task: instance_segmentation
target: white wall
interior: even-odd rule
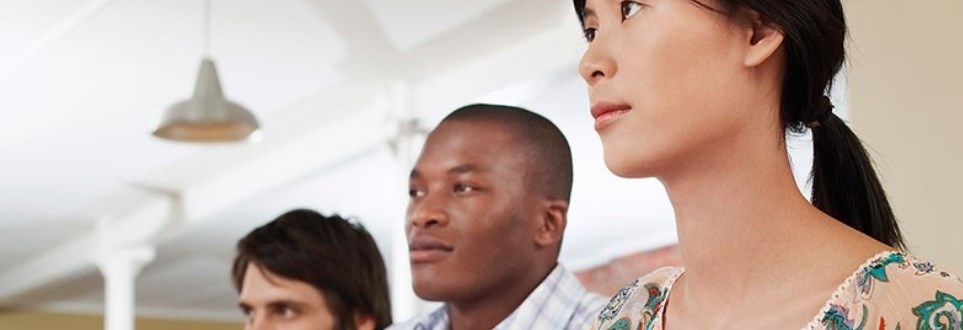
[[[911,252],[929,259],[952,270],[963,271],[963,235],[963,192],[963,175],[960,171],[963,160],[963,133],[960,126],[963,121],[963,22],[963,1],[955,0],[844,0],[851,29],[850,57],[850,84],[852,115],[857,132],[871,150],[891,201],[907,236]]]

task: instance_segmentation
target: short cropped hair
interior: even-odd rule
[[[386,268],[382,257],[372,237],[363,226],[351,222],[336,215],[327,217],[311,210],[297,209],[286,213],[267,224],[255,229],[237,243],[237,253],[233,265],[233,285],[241,292],[247,266],[251,264],[285,278],[304,282],[314,287],[325,297],[328,306],[336,321],[335,329],[356,329],[356,316],[372,317],[376,324],[376,329],[383,329],[392,323]]]
[[[531,111],[518,107],[502,105],[484,104],[472,104],[457,109],[443,119],[439,126],[446,122],[463,120],[470,121],[476,120],[497,124],[507,129],[516,139],[522,149],[522,153],[526,158],[528,170],[527,176],[531,178],[528,183],[533,189],[550,197],[569,201],[573,183],[573,164],[570,146],[567,140],[558,127],[545,117]]]

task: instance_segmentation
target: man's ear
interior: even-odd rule
[[[362,315],[360,313],[355,315],[355,319],[356,329],[361,330],[375,330],[376,323],[373,317]]]
[[[748,67],[755,67],[761,65],[770,59],[775,55],[782,45],[784,40],[784,35],[781,28],[754,10],[748,9],[744,9],[743,16],[747,25],[745,31],[747,35],[748,51],[746,52],[744,64]]]
[[[544,247],[551,246],[561,241],[564,230],[567,224],[567,218],[568,202],[558,199],[554,199],[544,201],[544,206],[539,214],[535,237],[535,242],[538,247]]]

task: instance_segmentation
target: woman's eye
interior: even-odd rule
[[[597,29],[595,28],[587,28],[583,30],[584,36],[587,42],[593,42],[595,38],[597,33]]]
[[[621,13],[623,21],[633,16],[637,13],[642,9],[642,5],[640,3],[632,1],[622,1],[621,4]]]

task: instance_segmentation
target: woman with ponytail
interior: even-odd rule
[[[589,86],[591,112],[604,147],[605,162],[612,172],[623,177],[655,177],[663,183],[674,207],[684,267],[658,269],[620,290],[598,317],[596,329],[960,329],[963,319],[963,283],[954,275],[905,252],[903,238],[867,152],[852,130],[835,113],[826,93],[844,61],[846,25],[840,0],[775,1],[771,0],[573,0],[588,43],[579,71]],[[785,140],[787,132],[799,133],[812,130],[814,151],[812,203],[800,193],[793,178]]]

